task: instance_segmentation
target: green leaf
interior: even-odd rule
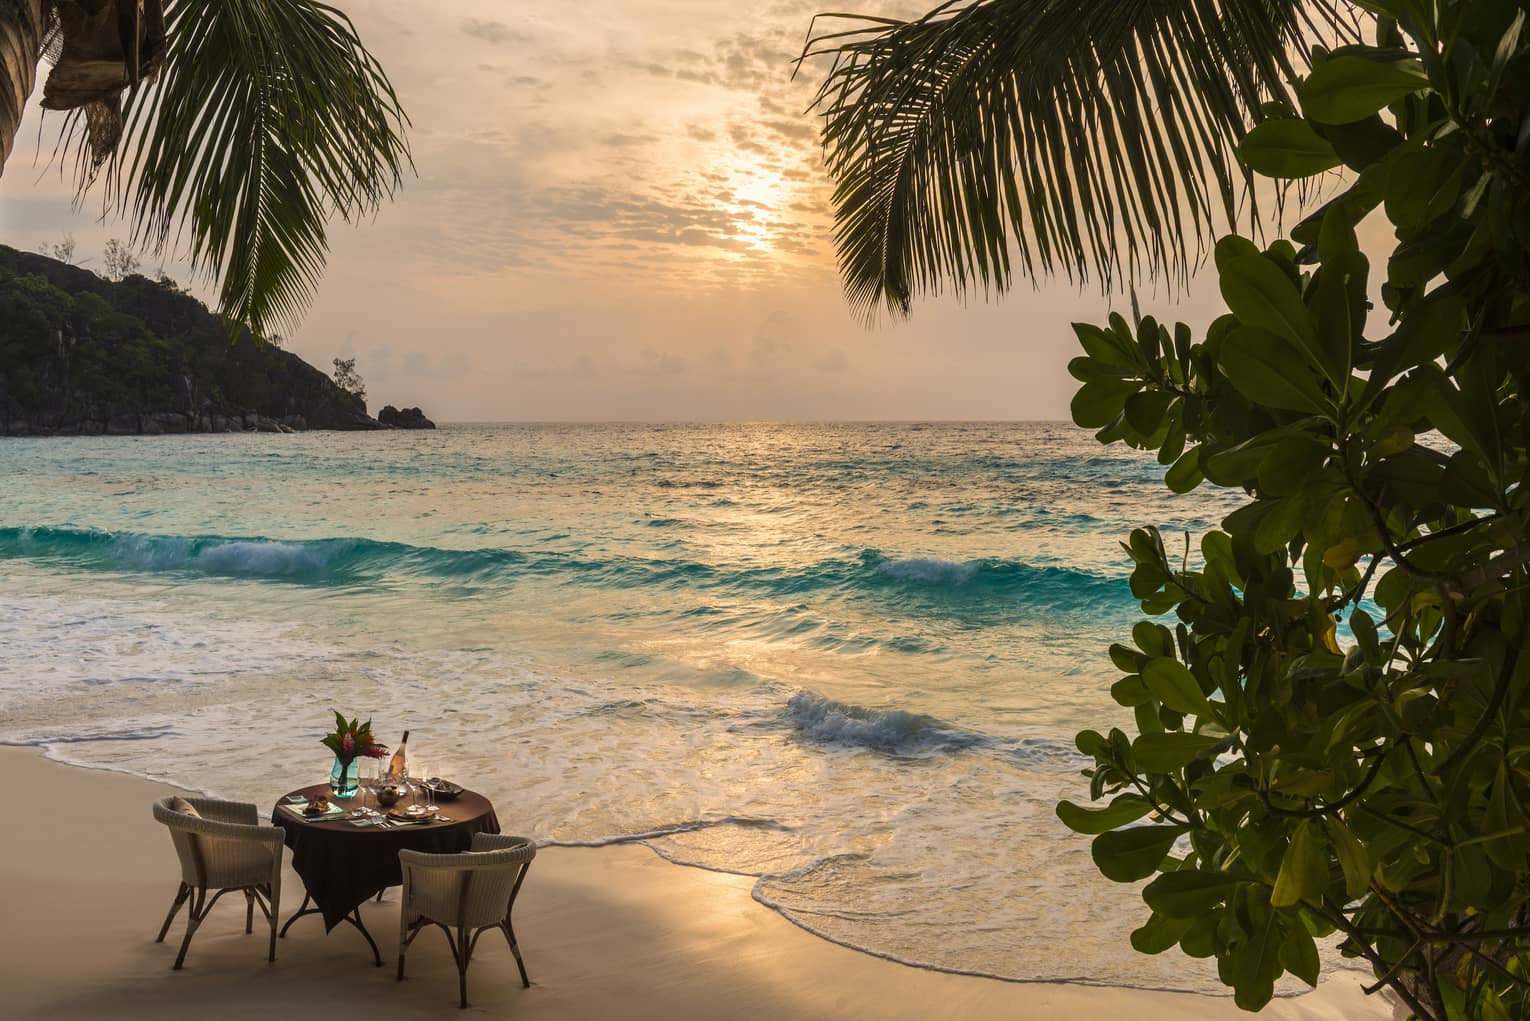
[[[1221,917],[1220,913],[1206,911],[1193,919],[1189,928],[1180,943],[1180,948],[1187,956],[1198,959],[1212,958],[1216,950],[1218,924]]]
[[[1307,502],[1296,495],[1275,501],[1269,512],[1262,517],[1254,533],[1254,549],[1261,554],[1269,554],[1279,552],[1300,533],[1307,516]]]
[[[1146,773],[1169,773],[1182,768],[1220,743],[1220,739],[1212,736],[1176,731],[1141,735],[1131,744],[1132,756],[1139,769]]]
[[[1111,696],[1118,704],[1128,707],[1134,707],[1152,702],[1154,697],[1151,692],[1143,682],[1140,675],[1135,674],[1123,678],[1112,685]]]
[[[1213,715],[1213,709],[1193,674],[1182,663],[1167,657],[1152,659],[1141,671],[1144,682],[1152,693],[1165,705],[1177,712],[1186,714]]]
[[[1195,918],[1203,915],[1221,904],[1238,884],[1235,879],[1224,872],[1195,869],[1180,869],[1160,875],[1144,888],[1142,897],[1155,913],[1171,918]]]
[[[1355,352],[1364,341],[1363,332],[1366,316],[1367,288],[1369,263],[1359,251],[1346,250],[1327,254],[1319,275],[1317,301],[1317,315],[1320,331],[1316,349],[1325,375],[1337,386],[1350,377]]]
[[[1169,655],[1172,649],[1172,643],[1166,628],[1147,620],[1142,620],[1133,626],[1133,639],[1144,653],[1153,657],[1160,657]]]
[[[1498,866],[1508,871],[1518,871],[1524,867],[1526,850],[1530,840],[1525,831],[1525,826],[1519,817],[1518,798],[1512,788],[1509,774],[1501,764],[1496,775],[1483,819],[1483,828],[1496,839],[1486,841],[1483,848],[1487,856]]]
[[[1220,274],[1232,260],[1245,257],[1262,255],[1259,248],[1251,241],[1241,236],[1234,234],[1219,239],[1214,249],[1214,265]]]
[[[1311,482],[1313,477],[1321,468],[1332,449],[1327,444],[1306,433],[1296,433],[1288,436],[1272,447],[1258,465],[1257,479],[1261,495],[1288,496],[1302,492]]]
[[[1297,824],[1284,855],[1271,898],[1271,904],[1277,907],[1291,907],[1303,901],[1316,902],[1320,900],[1327,885],[1328,865],[1324,843],[1312,820],[1305,819]]]
[[[1072,416],[1077,425],[1087,428],[1097,428],[1107,425],[1118,415],[1122,413],[1126,399],[1140,389],[1142,385],[1139,381],[1106,377],[1100,377],[1085,383],[1075,395],[1071,403]]]
[[[1113,643],[1109,649],[1109,654],[1113,664],[1125,672],[1136,673],[1147,660],[1146,656],[1120,643]]]
[[[1313,324],[1299,292],[1288,276],[1268,258],[1246,256],[1230,260],[1220,270],[1219,283],[1222,294],[1232,312],[1246,326],[1258,327],[1284,339],[1310,360],[1315,368],[1322,368],[1322,353]]]
[[[1459,297],[1451,294],[1433,294],[1414,306],[1412,314],[1403,321],[1393,335],[1380,342],[1367,390],[1379,392],[1392,378],[1418,366],[1428,363],[1454,350],[1460,338],[1466,319],[1465,306]],[[1420,409],[1412,409],[1416,417]]]
[[[1344,822],[1335,818],[1324,818],[1324,825],[1344,874],[1346,894],[1352,900],[1363,896],[1369,888],[1371,869],[1369,857],[1365,847]],[[1356,616],[1361,614],[1357,609]]]
[[[1201,447],[1197,446],[1185,451],[1175,462],[1165,475],[1165,483],[1172,492],[1179,494],[1187,493],[1195,489],[1205,477],[1200,466]]]
[[[1131,933],[1130,940],[1133,947],[1137,952],[1150,955],[1162,953],[1178,943],[1194,922],[1194,917],[1170,918],[1156,913],[1151,914],[1147,922]]]
[[[1127,420],[1135,430],[1145,436],[1151,436],[1158,430],[1169,407],[1175,399],[1175,395],[1167,391],[1155,389],[1134,393],[1125,401],[1125,412]]]
[[[1108,365],[1134,371],[1139,368],[1138,359],[1133,350],[1116,342],[1114,335],[1090,324],[1076,322],[1071,325],[1077,338],[1089,357]]]
[[[1116,829],[1141,818],[1153,810],[1151,803],[1139,796],[1127,794],[1118,797],[1108,805],[1100,808],[1081,807],[1065,800],[1058,803],[1056,813],[1060,820],[1074,832],[1083,834],[1098,835]]]
[[[1304,355],[1281,337],[1256,327],[1240,326],[1227,337],[1221,355],[1220,368],[1237,390],[1251,401],[1274,408],[1312,414],[1328,414],[1331,406],[1318,384],[1316,377],[1306,368]]]
[[[1275,430],[1256,435],[1232,447],[1214,454],[1205,460],[1204,468],[1207,478],[1217,485],[1227,487],[1241,486],[1249,480],[1254,479],[1261,463],[1278,442],[1287,434]]]
[[[1332,144],[1320,136],[1307,121],[1293,119],[1267,120],[1255,126],[1238,145],[1238,154],[1245,164],[1257,173],[1276,179],[1294,179],[1306,177],[1339,167],[1342,161]]]
[[[1279,957],[1283,940],[1277,913],[1264,907],[1262,918],[1254,916],[1248,939],[1233,952],[1232,971],[1234,976],[1235,1004],[1245,1011],[1260,1011],[1273,996],[1274,982],[1281,972]]]
[[[1460,193],[1462,182],[1462,163],[1452,152],[1439,148],[1428,148],[1420,151],[1404,153],[1398,159],[1388,179],[1385,204],[1388,217],[1396,226],[1405,228],[1424,226],[1450,210]]]
[[[1279,960],[1284,969],[1295,975],[1310,986],[1316,987],[1321,965],[1315,941],[1302,924],[1291,924],[1286,927],[1286,932],[1279,951]]]
[[[1092,842],[1091,853],[1095,864],[1106,877],[1118,882],[1136,882],[1156,872],[1173,843],[1185,832],[1185,827],[1177,825],[1151,825],[1131,827],[1102,834]]]
[[[1340,126],[1326,125],[1313,121],[1319,135],[1329,141],[1345,165],[1351,170],[1363,171],[1376,165],[1404,142],[1403,135],[1376,115]]]
[[[1319,64],[1297,88],[1304,115],[1314,120],[1329,124],[1346,124],[1371,116],[1403,96],[1429,87],[1429,78],[1416,62],[1387,62],[1360,56],[1338,56]]]
[[[1109,743],[1105,737],[1095,730],[1085,730],[1078,733],[1075,738],[1075,746],[1081,754],[1093,758],[1099,758],[1109,749]]]

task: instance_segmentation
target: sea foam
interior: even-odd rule
[[[781,716],[805,736],[816,742],[864,747],[887,753],[913,755],[962,749],[985,742],[984,736],[958,729],[931,716],[899,710],[877,710],[844,703],[808,692],[797,692],[789,700]]]

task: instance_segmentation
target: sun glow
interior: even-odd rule
[[[723,204],[733,222],[730,237],[740,243],[744,252],[755,254],[774,252],[780,245],[786,230],[790,227],[789,206],[798,196],[799,186],[778,171],[758,166],[746,166],[734,170],[729,186],[732,198]]]

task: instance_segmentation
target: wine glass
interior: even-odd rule
[[[373,815],[373,811],[368,805],[369,794],[375,801],[375,791],[378,773],[378,761],[369,757],[362,758],[360,773],[360,783],[362,798],[362,815]]]
[[[427,767],[421,762],[417,760],[413,764],[416,774],[419,779],[419,783],[424,792],[425,802],[427,807],[433,803],[433,790],[429,782],[429,772]]]

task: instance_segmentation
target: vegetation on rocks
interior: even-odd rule
[[[367,414],[364,400],[335,385],[328,377],[299,358],[245,331],[231,340],[228,323],[169,282],[155,282],[132,273],[115,282],[57,260],[0,246],[0,432],[13,434],[162,432],[380,428]]]

